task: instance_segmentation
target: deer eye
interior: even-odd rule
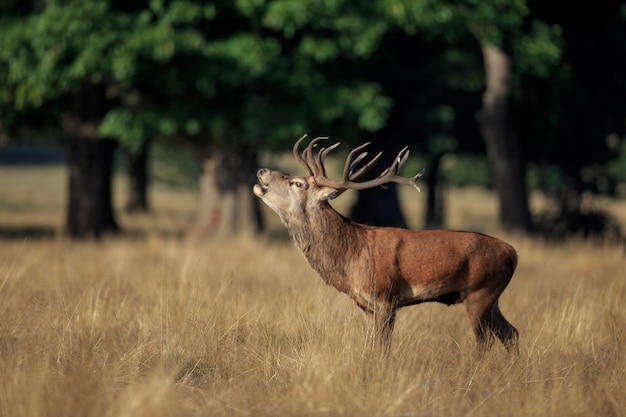
[[[297,187],[298,188],[302,188],[304,184],[302,184],[304,183],[298,180],[295,180],[291,182],[291,185],[293,185]]]

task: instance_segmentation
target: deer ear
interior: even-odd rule
[[[319,195],[321,200],[331,200],[339,196],[345,190],[338,190],[333,188],[327,187],[320,187]]]

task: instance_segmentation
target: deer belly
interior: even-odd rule
[[[466,296],[466,292],[451,289],[441,288],[425,288],[406,286],[400,292],[397,302],[399,306],[405,306],[423,303],[424,302],[439,302],[447,305],[451,305],[463,302]]]

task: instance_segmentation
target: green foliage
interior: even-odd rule
[[[274,61],[280,53],[281,47],[277,40],[271,37],[265,38],[261,38],[253,33],[235,33],[227,38],[214,41],[205,45],[205,53],[208,58],[224,61],[235,64],[232,72],[224,75],[221,80],[229,85],[236,85],[242,81],[242,77],[246,83],[265,74],[270,70]]]
[[[125,138],[126,142],[134,145],[132,150],[137,150],[139,146],[138,146],[146,135],[145,129],[145,125],[130,109],[124,108],[115,108],[108,112],[99,127],[101,134],[106,137],[112,137]]]
[[[0,73],[7,82],[0,83],[3,129],[10,130],[23,121],[14,114],[48,111],[57,125],[68,112],[81,112],[80,118],[97,118],[100,135],[118,139],[129,149],[138,149],[142,141],[151,138],[185,137],[202,140],[208,139],[217,146],[237,142],[247,142],[266,147],[265,138],[291,140],[311,126],[328,126],[340,120],[344,124],[355,123],[352,132],[380,129],[386,121],[391,102],[376,83],[354,78],[348,81],[327,76],[324,64],[367,57],[376,49],[386,29],[386,22],[376,19],[371,7],[362,8],[346,1],[309,2],[305,4],[286,1],[241,0],[232,4],[204,3],[182,0],[152,0],[144,6],[122,4],[111,0],[69,1],[52,0],[40,5],[31,4],[23,8],[11,3],[0,18]],[[88,114],[83,105],[75,103],[88,88],[93,92],[93,86],[99,86],[98,114]]]
[[[528,169],[527,182],[529,189],[534,190],[540,190],[549,194],[556,194],[563,186],[565,180],[562,172],[559,167],[553,164],[531,164]]]
[[[391,100],[383,95],[379,86],[375,84],[361,84],[354,87],[338,88],[337,103],[351,103],[352,110],[356,113],[358,126],[361,129],[367,131],[374,131],[382,128],[386,120],[389,109],[391,105]],[[335,115],[328,113],[326,119],[330,121],[338,116],[341,109],[335,107]]]
[[[531,28],[527,33],[523,33],[518,37],[516,37],[513,47],[515,60],[515,65],[518,73],[543,78],[548,78],[560,62],[563,55],[563,35],[561,27],[557,25],[550,25],[545,22],[534,20],[531,23]]]
[[[457,186],[461,186],[476,185],[488,188],[492,187],[492,182],[488,163],[486,157],[477,155],[460,154],[456,155],[447,155],[442,162],[441,173],[446,184]]]
[[[413,0],[383,0],[380,2],[385,14],[389,16],[390,20],[397,24],[410,34],[416,34],[418,31],[425,36],[432,37],[443,36],[450,41],[457,39],[460,31],[466,31],[454,4],[437,0],[411,1]]]
[[[109,1],[69,1],[50,1],[40,8],[34,7],[27,16],[5,14],[2,19],[0,63],[7,74],[7,82],[2,87],[4,103],[19,111],[31,107],[37,109],[46,106],[62,106],[60,114],[68,111],[65,102],[57,102],[81,93],[86,85],[104,85],[106,96],[92,99],[120,103],[104,110],[101,134],[117,138],[131,147],[137,148],[147,133],[172,134],[171,123],[158,123],[149,127],[144,124],[153,122],[153,109],[136,100],[127,100],[130,94],[140,97],[150,92],[136,91],[137,87],[154,63],[173,61],[176,54],[203,53],[204,41],[201,33],[186,26],[195,23],[203,16],[203,9],[193,2],[181,1],[168,2],[152,1],[150,7],[134,13],[114,9]],[[141,114],[145,107],[149,114]]]
[[[488,1],[472,0],[460,6],[460,12],[466,20],[470,30],[478,39],[494,45],[503,46],[510,36],[514,38],[520,34],[524,20],[528,16],[529,11],[525,0],[492,0]]]
[[[302,1],[276,0],[270,2],[263,17],[263,23],[266,27],[281,33],[288,39],[294,38],[298,34],[303,33],[299,48],[303,56],[311,57],[320,62],[326,62],[335,58],[341,54],[347,54],[353,57],[369,57],[378,46],[381,39],[388,27],[387,22],[379,17],[377,2],[337,0],[310,0]]]

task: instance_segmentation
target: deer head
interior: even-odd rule
[[[315,149],[320,141],[327,140],[329,137],[318,137],[312,140],[302,152],[299,151],[300,145],[307,135],[303,135],[295,144],[293,148],[294,156],[307,172],[307,176],[299,176],[262,168],[257,171],[259,182],[253,189],[254,194],[261,198],[265,203],[279,215],[284,224],[288,224],[299,219],[310,209],[324,204],[329,200],[336,198],[348,189],[359,190],[381,186],[388,183],[396,183],[410,185],[419,191],[417,180],[423,175],[423,171],[410,178],[403,177],[398,174],[408,159],[409,151],[406,147],[400,151],[391,166],[387,168],[376,178],[368,181],[358,181],[376,165],[381,156],[382,151],[366,162],[368,152],[363,150],[371,143],[366,143],[354,149],[349,153],[345,162],[342,178],[338,181],[327,177],[324,162],[327,155],[333,150],[338,147],[339,143],[326,147],[321,147],[315,154]]]

